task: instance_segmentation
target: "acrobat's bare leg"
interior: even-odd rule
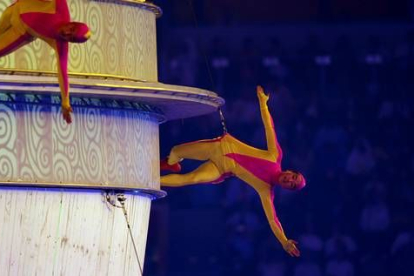
[[[4,56],[33,41],[32,35],[26,34],[22,35],[19,31],[12,27],[11,22],[12,13],[15,6],[13,5],[5,10],[2,14],[0,18],[0,57]]]
[[[0,34],[0,57],[2,57],[9,54],[23,46],[33,41],[33,37],[29,34],[28,33],[23,35],[21,35],[18,31],[13,28],[8,28],[5,32]]]
[[[190,185],[201,184],[206,184],[214,182],[221,178],[221,174],[216,166],[213,162],[207,161],[200,166],[195,170],[189,173],[185,174],[171,174],[161,177],[161,185],[171,187],[178,187]]]
[[[5,32],[5,31],[11,27],[11,17],[13,9],[12,7],[8,7],[2,14],[0,18],[0,35]]]
[[[216,151],[220,147],[220,143],[219,139],[209,139],[207,140],[202,140],[194,142],[183,144],[173,147],[169,155],[168,160],[168,164],[172,165],[179,162],[183,159],[189,159],[198,160],[202,161],[207,160],[211,157],[212,153]]]

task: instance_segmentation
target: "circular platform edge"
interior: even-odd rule
[[[86,191],[84,190],[93,191],[114,191],[118,193],[122,193],[138,195],[151,198],[152,200],[167,197],[166,191],[147,188],[138,188],[130,187],[101,185],[97,184],[96,185],[90,184],[72,184],[44,183],[35,183],[13,182],[0,182],[0,190],[9,188],[18,189],[43,189],[52,190],[59,191],[57,190]]]

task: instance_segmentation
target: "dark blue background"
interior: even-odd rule
[[[251,188],[237,179],[230,179],[219,185],[206,185],[167,190],[168,198],[153,202],[144,274],[153,276],[244,275],[350,276],[413,275],[414,237],[412,213],[414,202],[414,187],[412,177],[414,169],[413,147],[414,105],[414,37],[412,1],[368,0],[254,1],[200,1],[178,0],[174,1],[154,1],[164,9],[164,16],[158,20],[159,68],[161,82],[204,88],[215,91],[227,101],[224,111],[229,131],[235,136],[256,147],[265,147],[265,138],[254,87],[260,83],[272,95],[269,104],[284,153],[283,167],[302,171],[307,179],[307,187],[299,192],[276,191],[275,206],[288,238],[298,240],[302,256],[298,259],[287,256],[270,230],[257,196]],[[165,157],[173,145],[198,139],[213,138],[222,134],[218,113],[202,117],[169,122],[161,126],[161,156]],[[194,169],[200,163],[184,161],[185,170]]]

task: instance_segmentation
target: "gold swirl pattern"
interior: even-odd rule
[[[118,40],[117,42],[118,36],[117,27],[120,23],[121,17],[118,16],[121,11],[121,7],[115,5],[114,8],[108,9],[103,10],[104,14],[102,15],[106,18],[107,22],[106,27],[106,32],[111,35],[107,37],[106,42],[106,46],[108,50],[106,57],[108,61],[107,63],[108,67],[107,69],[111,72],[117,72],[120,65],[118,61],[119,56],[117,52],[118,52]]]
[[[72,62],[72,66],[76,68],[80,68],[80,67],[84,66],[85,62],[85,55],[82,55],[82,49],[83,45],[77,44],[71,44],[69,48],[71,60]]]
[[[160,180],[160,169],[159,164],[160,166],[159,160],[158,158],[154,158],[154,156],[160,156],[159,147],[160,146],[155,146],[157,147],[152,147],[148,148],[145,152],[146,156],[146,158],[152,161],[148,163],[148,167],[146,168],[148,172],[147,176],[150,177],[149,182],[153,181],[155,178],[158,184]],[[151,123],[150,121],[146,121],[147,126],[148,130],[146,134],[144,136],[143,134],[144,143],[147,143],[159,145],[159,127],[155,127],[155,121],[153,118]]]
[[[38,67],[37,65],[36,54],[35,54],[33,49],[29,49],[32,47],[24,47],[19,49],[16,53],[15,58],[16,65],[31,70]]]
[[[87,22],[90,28],[94,38],[90,42],[85,44],[87,56],[90,58],[85,64],[87,69],[91,72],[99,72],[100,68],[104,65],[102,63],[104,59],[104,54],[99,46],[102,45],[102,33],[104,30],[104,23],[101,19],[103,18],[102,12],[100,6],[97,2],[91,2],[86,13]]]
[[[112,111],[108,111],[107,118],[106,139],[106,143],[108,147],[109,156],[113,157],[113,160],[107,160],[112,163],[108,168],[108,183],[126,182],[125,172],[128,169],[124,166],[125,162],[125,152],[127,147],[121,146],[129,143],[124,139],[127,137],[126,134],[128,132],[127,125],[125,121],[125,111],[121,110],[114,110]]]
[[[84,179],[77,181],[82,182],[90,183],[98,180],[98,183],[103,183],[104,179],[102,178],[103,164],[103,153],[100,146],[103,145],[102,128],[102,120],[100,110],[96,108],[78,108],[77,110],[81,113],[79,117],[79,129],[80,133],[76,136],[80,137],[77,150],[80,152],[79,162],[77,164],[77,171],[86,171],[83,173]],[[83,170],[86,166],[89,170]]]
[[[9,105],[0,104],[0,176],[3,178],[9,179],[13,178],[17,176],[17,149],[16,144],[17,140],[16,115],[13,111],[15,105],[7,106]]]
[[[49,141],[48,136],[51,132],[51,110],[49,106],[33,105],[25,105],[19,104],[19,109],[24,111],[18,114],[17,124],[19,128],[17,140],[19,145],[19,167],[21,174],[20,178],[22,181],[35,179],[39,181],[46,181],[51,178],[52,168],[51,163],[53,159],[52,156],[52,145]],[[27,133],[30,137],[26,137]]]
[[[84,45],[74,43],[70,45],[69,50],[71,65],[74,68],[82,68],[86,62],[84,53],[83,55],[82,53]],[[70,1],[68,3],[71,16],[71,18],[75,19],[80,17],[81,15],[85,13],[85,5],[82,4],[82,1]]]
[[[107,43],[108,52],[107,56],[108,62],[108,70],[112,72],[114,72],[118,71],[119,64],[117,62],[118,57],[120,57],[116,54],[116,50],[118,47],[117,43],[115,39],[109,39]]]
[[[71,11],[72,20],[86,22],[90,27],[93,35],[86,44],[74,45],[70,46],[69,71],[77,73],[87,73],[115,75],[156,82],[158,81],[156,43],[156,15],[151,11],[140,6],[124,4],[120,1],[104,0],[100,1],[88,0],[67,0]],[[0,59],[0,67],[9,69],[51,71],[56,71],[56,59],[52,49],[42,41],[38,40],[9,55]],[[4,11],[11,1],[0,2],[0,14]]]
[[[68,1],[69,10],[70,12],[71,18],[79,18],[85,11],[85,5],[81,2],[86,2],[83,0],[79,0],[77,1]]]
[[[136,188],[152,188],[159,189],[158,152],[158,121],[150,114],[131,108],[123,108],[109,109],[98,106],[80,105],[81,98],[74,98],[74,124],[68,125],[62,121],[59,105],[42,104],[32,102],[32,95],[17,95],[18,104],[11,103],[0,103],[0,182],[49,183],[63,184],[102,185]],[[46,102],[51,100],[45,96],[41,101]]]

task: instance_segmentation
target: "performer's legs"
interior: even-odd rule
[[[5,32],[0,34],[0,57],[4,56],[33,41],[33,37],[31,35],[27,34],[22,35],[19,33],[13,28],[8,28]]]
[[[184,144],[173,147],[169,155],[168,160],[168,165],[172,165],[179,162],[183,159],[189,159],[198,160],[202,161],[210,159],[211,155],[220,147],[220,139],[212,139],[210,140],[202,140],[194,142]]]
[[[11,20],[12,8],[10,7],[8,7],[2,14],[0,18],[0,35],[5,32],[5,31],[11,27]]]
[[[197,184],[206,184],[211,183],[217,180],[221,177],[221,174],[216,166],[213,162],[207,161],[200,166],[195,170],[189,173],[185,174],[171,174],[161,177],[161,185],[171,187],[178,187]]]

